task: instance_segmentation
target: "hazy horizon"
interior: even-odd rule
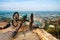
[[[0,0],[0,10],[6,10],[19,11],[60,11],[60,0]]]

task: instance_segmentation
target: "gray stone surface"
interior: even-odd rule
[[[36,33],[30,32],[32,31],[29,31],[25,32],[19,32],[16,36],[15,38],[10,37],[12,36],[12,32],[0,33],[0,40],[39,40],[39,38]]]
[[[0,33],[0,40],[11,40],[12,39],[11,36],[12,32],[7,32],[5,33]]]
[[[23,33],[18,33],[17,37],[15,37],[17,38],[13,40],[39,40],[39,38],[36,33],[34,33],[30,31],[29,32]]]

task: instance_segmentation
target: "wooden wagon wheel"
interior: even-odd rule
[[[19,14],[20,13],[16,12],[13,14],[13,18],[12,23],[14,27],[17,27],[18,23],[17,21],[19,20]]]

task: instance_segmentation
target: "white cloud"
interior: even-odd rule
[[[23,11],[29,10],[60,10],[59,7],[60,9],[60,6],[58,4],[57,6],[52,4],[48,4],[44,3],[46,4],[35,1],[25,1],[23,2],[1,2],[0,5],[0,10],[25,10]]]

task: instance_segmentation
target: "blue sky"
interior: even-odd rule
[[[60,0],[0,0],[0,10],[12,10],[17,11],[15,10],[22,11],[60,11]]]

